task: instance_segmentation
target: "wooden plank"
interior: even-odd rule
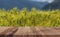
[[[9,28],[10,27],[0,27],[0,37],[3,37],[2,32],[3,32]]]
[[[33,32],[31,28],[29,27],[19,27],[18,31],[14,34],[14,37],[35,37],[36,34],[34,33]]]
[[[36,27],[31,27],[32,30],[35,35],[33,36],[38,37],[42,37],[42,35],[39,30],[36,29]]]
[[[15,27],[11,27],[3,31],[1,35],[4,35],[1,37],[13,37],[13,35],[17,30],[17,28]]]
[[[42,35],[42,37],[60,37],[60,33],[59,33],[52,27],[37,27],[35,28],[39,28],[40,32]]]
[[[55,30],[59,33],[60,33],[60,27],[54,27]]]
[[[0,34],[4,31],[10,27],[0,27]]]
[[[0,34],[3,36],[0,36],[1,37],[60,37],[60,27],[4,27],[0,28],[1,33],[0,31]],[[2,31],[1,32],[1,30],[2,30]]]
[[[18,31],[14,34],[14,37],[60,37],[60,32],[58,32],[60,29],[59,28],[51,27],[19,27]]]

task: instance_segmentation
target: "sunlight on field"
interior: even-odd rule
[[[3,9],[0,9],[0,26],[55,26],[53,27],[58,26],[60,26],[60,10],[54,10],[50,11],[38,10],[34,8],[30,10],[32,11],[29,11],[25,8],[21,10],[16,9],[18,8],[14,8],[10,10],[5,11],[7,10]]]

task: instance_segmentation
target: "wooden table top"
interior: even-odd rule
[[[0,27],[0,37],[60,37],[60,27]]]

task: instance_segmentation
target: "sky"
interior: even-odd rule
[[[54,1],[55,0],[33,0],[31,1],[42,2],[46,2],[50,3]]]

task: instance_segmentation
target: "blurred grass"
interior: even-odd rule
[[[0,26],[48,26],[53,27],[60,26],[60,10],[56,9],[58,10],[54,10],[50,11],[51,10],[46,11],[42,10],[38,10],[34,8],[31,9],[31,11],[29,11],[25,8],[21,10],[17,9],[18,8],[14,8],[10,10],[5,11],[7,10],[3,9],[0,9]]]

